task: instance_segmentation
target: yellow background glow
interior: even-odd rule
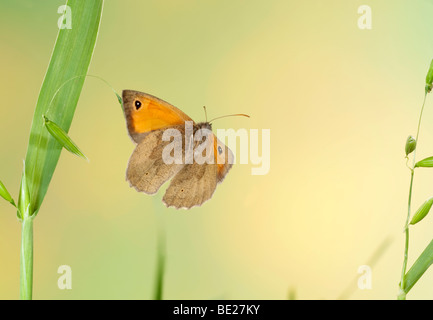
[[[433,54],[432,4],[428,1],[319,1],[170,0],[122,1],[106,0],[104,6],[101,27],[89,73],[103,77],[119,92],[123,89],[139,90],[155,95],[177,106],[196,121],[204,121],[203,104],[210,118],[231,113],[248,113],[252,118],[225,118],[214,123],[214,128],[271,129],[271,169],[266,176],[251,176],[251,164],[234,166],[211,200],[201,207],[184,212],[165,208],[161,201],[162,194],[153,197],[135,192],[125,180],[126,165],[134,146],[127,134],[124,117],[115,97],[107,86],[94,78],[86,79],[69,134],[91,161],[85,162],[67,152],[63,152],[43,204],[34,224],[34,299],[150,299],[153,290],[158,230],[163,229],[167,239],[167,261],[164,288],[165,299],[286,299],[291,288],[299,299],[336,299],[358,275],[358,267],[366,263],[384,239],[391,239],[391,244],[372,269],[372,290],[355,290],[350,299],[394,299],[398,292],[404,244],[403,229],[406,214],[409,177],[404,158],[404,144],[408,135],[415,133],[424,91],[425,76]],[[0,179],[16,199],[35,105],[57,33],[57,8],[65,2],[18,0],[0,2],[0,97]],[[10,205],[0,200],[0,299],[16,299],[19,295],[19,266],[20,226]],[[412,229],[409,256],[409,267],[433,237],[433,220],[430,216]],[[428,96],[417,157],[421,159],[433,154],[433,103]],[[433,195],[433,172],[424,168],[415,176],[413,204],[414,208]],[[433,299],[433,273],[430,269],[409,293],[408,298]],[[367,4],[372,8],[372,30],[360,30],[357,25],[359,6]],[[59,290],[57,268],[65,264],[72,267],[72,290]]]

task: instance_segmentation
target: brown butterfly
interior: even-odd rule
[[[233,152],[212,134],[210,122],[195,123],[188,115],[172,105],[158,98],[148,94],[131,90],[123,90],[122,95],[124,112],[130,137],[137,145],[129,160],[126,177],[130,184],[138,191],[154,195],[167,180],[172,179],[170,184],[165,193],[163,201],[167,207],[188,208],[201,205],[212,197],[218,183],[222,182],[232,166],[233,160]],[[180,162],[167,163],[163,157],[164,149],[172,142],[164,139],[164,132],[168,129],[175,129],[182,134],[183,139],[177,143],[182,151],[182,158]],[[191,140],[194,151],[203,142],[207,150],[214,151],[208,153],[206,162],[188,161],[186,147]],[[205,141],[192,141],[192,136],[203,129]],[[186,122],[192,123],[192,135],[188,136],[186,129]]]

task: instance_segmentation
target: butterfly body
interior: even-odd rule
[[[233,154],[212,132],[211,124],[207,122],[196,123],[181,110],[158,98],[145,93],[125,89],[122,93],[124,112],[130,137],[137,145],[129,160],[126,177],[132,187],[138,191],[150,194],[155,194],[165,182],[171,179],[170,184],[165,193],[163,201],[168,207],[183,208],[189,208],[201,205],[212,197],[218,183],[222,182],[232,165],[233,161]],[[177,148],[182,151],[179,160],[171,163],[166,160],[165,152],[168,147]],[[181,135],[182,139],[166,139],[167,130],[175,131]],[[197,157],[203,156],[205,161],[196,161]]]

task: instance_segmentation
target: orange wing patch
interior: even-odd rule
[[[128,131],[133,140],[138,143],[142,138],[144,134],[154,130],[162,129],[185,123],[185,121],[193,121],[191,118],[179,109],[165,101],[148,94],[131,90],[124,90],[122,93],[124,111],[127,122]]]
[[[134,131],[141,133],[181,124],[185,123],[185,121],[192,121],[192,119],[180,110],[163,101],[158,101],[145,97],[141,97],[140,101],[143,105],[132,114],[132,123]]]
[[[228,172],[231,168],[233,164],[234,157],[232,151],[226,146],[213,134],[214,152],[214,158],[217,165],[217,178],[218,183],[222,182]]]

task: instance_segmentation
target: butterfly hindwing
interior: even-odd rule
[[[214,151],[215,163],[217,163],[217,179],[218,183],[222,182],[234,163],[234,156],[232,151],[214,135]]]
[[[200,150],[204,159],[204,163],[197,163],[196,158],[192,164],[186,164],[173,178],[163,198],[163,202],[169,207],[182,208],[188,209],[195,206],[199,206],[212,197],[218,183],[222,181],[224,177],[230,169],[231,165],[227,160],[231,153],[229,149],[223,145],[209,129],[204,135],[206,138],[204,142],[200,141],[195,143],[194,150]],[[206,143],[200,148],[199,143]],[[210,128],[209,124],[204,124],[205,127]]]
[[[184,208],[188,209],[194,206],[199,206],[211,198],[216,188],[217,182],[217,164],[199,164],[195,162],[194,163],[185,165],[173,178],[163,198],[163,202],[168,206],[166,207]]]

